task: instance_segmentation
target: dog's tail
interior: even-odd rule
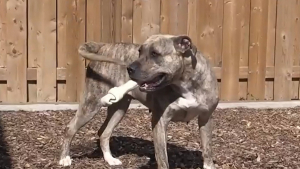
[[[123,61],[122,61],[118,59],[108,57],[110,56],[105,56],[98,53],[101,47],[105,45],[105,44],[102,45],[98,43],[94,42],[88,42],[81,45],[80,46],[78,50],[79,54],[84,58],[89,60],[96,61],[106,62],[113,63],[123,66],[127,66],[127,64]]]

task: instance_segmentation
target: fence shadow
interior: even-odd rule
[[[5,140],[4,132],[2,123],[2,119],[0,118],[0,168],[3,169],[11,169],[12,167],[12,162],[11,158],[9,154],[8,145],[6,141]],[[1,117],[1,113],[0,112],[0,117]]]
[[[123,137],[120,136],[116,137],[112,137],[110,144],[113,155],[117,157],[124,155],[133,154],[140,156],[140,157],[145,156],[150,158],[149,162],[141,167],[139,169],[149,169],[156,168],[156,164],[153,141],[144,140],[139,138],[127,137]],[[170,168],[203,168],[203,162],[202,155],[201,151],[194,151],[188,150],[183,147],[180,147],[173,144],[168,144],[168,152],[169,162]],[[97,141],[97,146],[98,148],[91,153],[87,154],[80,155],[72,158],[102,158],[103,156],[102,152],[99,146],[99,138]]]

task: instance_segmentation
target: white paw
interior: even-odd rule
[[[70,156],[66,156],[66,157],[62,159],[59,161],[59,165],[64,166],[70,166],[72,162],[72,158],[71,160]]]
[[[122,162],[118,159],[111,156],[112,157],[106,157],[105,160],[110,166],[113,166],[122,165]]]

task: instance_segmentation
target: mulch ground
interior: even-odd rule
[[[218,110],[213,115],[215,127],[213,133],[213,145],[214,159],[217,167],[227,169],[231,168],[241,169],[245,168],[254,169],[295,169],[300,168],[300,107],[299,109],[265,110],[232,109]],[[62,111],[54,112],[49,111],[45,112],[0,112],[1,125],[0,136],[0,168],[63,168],[57,165],[60,152],[60,148],[64,127],[74,115],[75,111]],[[152,140],[152,135],[150,121],[150,113],[146,110],[131,110],[116,129],[111,140],[111,147],[113,155],[119,158],[123,163],[123,168],[155,168],[154,150]],[[202,168],[201,151],[198,141],[199,135],[196,120],[188,124],[184,123],[170,123],[168,133],[168,147],[169,161],[172,168]],[[72,166],[67,168],[85,169],[104,168],[110,168],[104,161],[100,150],[98,146],[99,141],[96,133],[104,120],[106,115],[103,110],[89,123],[79,131],[75,138],[71,147],[71,155],[73,159]]]

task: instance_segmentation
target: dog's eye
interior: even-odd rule
[[[152,51],[151,54],[151,55],[155,57],[159,55],[156,51]]]

